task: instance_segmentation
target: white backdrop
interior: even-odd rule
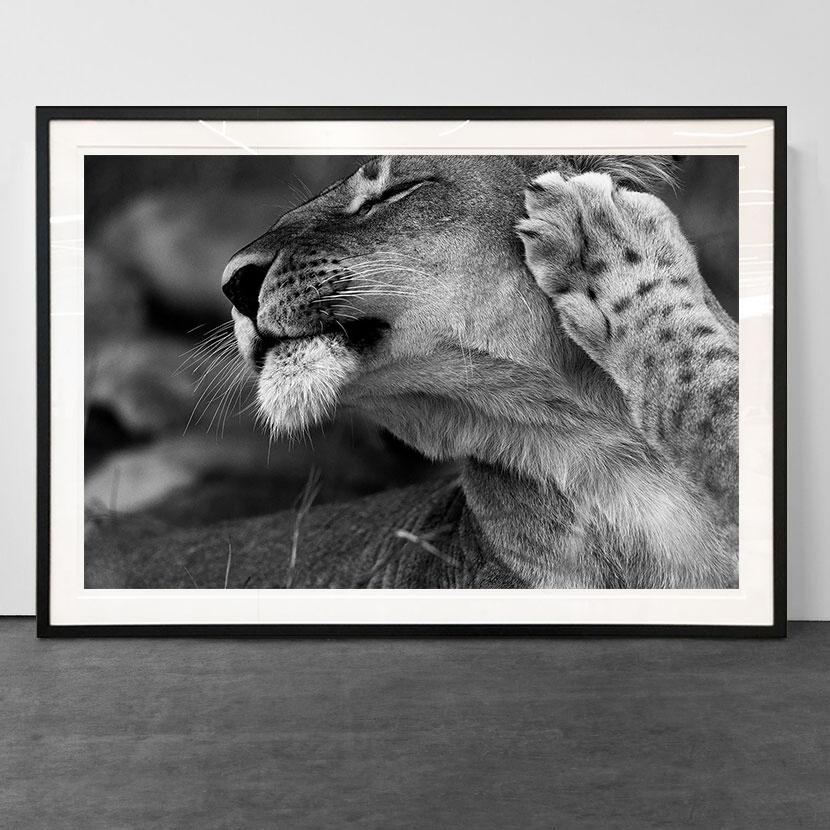
[[[482,3],[424,0],[408,3],[372,2],[280,4],[270,0],[238,0],[232,5],[204,0],[145,0],[141,5],[107,0],[4,2],[0,14],[0,243],[4,315],[0,327],[0,425],[0,614],[34,612],[35,510],[35,338],[34,105],[272,105],[375,104],[379,105],[782,104],[789,105],[790,411],[789,617],[796,619],[830,619],[830,558],[825,553],[830,521],[824,489],[830,441],[823,416],[830,402],[824,356],[830,352],[827,259],[819,249],[826,239],[829,128],[825,88],[830,66],[824,41],[829,16],[820,3],[798,0],[782,5],[702,0],[692,6],[657,1],[556,3],[514,0],[508,9],[484,13]]]

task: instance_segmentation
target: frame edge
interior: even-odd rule
[[[787,636],[787,569],[786,546],[787,444],[786,440],[787,322],[787,107],[726,106],[514,107],[220,107],[165,107],[37,106],[36,111],[36,376],[37,380],[36,539],[36,629],[38,638],[109,637],[338,637],[365,636],[388,637],[516,636],[605,637],[779,638]],[[469,625],[415,624],[358,625],[250,624],[52,625],[50,617],[50,450],[51,399],[50,376],[49,127],[52,120],[104,119],[119,120],[164,120],[216,118],[220,120],[406,120],[466,119],[472,117],[484,120],[602,120],[708,118],[770,119],[774,126],[773,403],[773,623],[767,626],[550,624],[534,625]]]

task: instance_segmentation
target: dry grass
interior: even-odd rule
[[[362,578],[356,581],[355,587],[369,588],[374,579],[386,569],[396,558],[401,557],[414,545],[431,556],[441,561],[458,574],[462,568],[462,564],[453,557],[441,551],[433,542],[447,534],[452,528],[446,525],[436,527],[429,531],[421,530],[428,517],[428,508],[411,525],[412,529],[399,528],[391,531],[384,540],[374,565]],[[399,540],[404,544],[396,544],[394,540]]]
[[[299,548],[300,529],[303,521],[320,491],[321,484],[319,471],[316,467],[312,467],[305,485],[297,502],[295,519],[293,529],[290,556],[285,585],[286,589],[292,587]]]
[[[230,536],[228,536],[228,552],[227,559],[224,582],[224,589],[228,588],[230,568],[231,567],[232,551],[232,545]]]
[[[402,529],[394,531],[394,536],[417,545],[432,555],[440,559],[453,568],[457,568],[459,563],[454,558],[443,553],[428,540],[444,533],[448,529],[441,527],[427,534],[419,535],[413,532]]]
[[[187,567],[188,566],[183,566],[185,571],[193,584],[194,588],[198,589],[199,587],[195,579]]]

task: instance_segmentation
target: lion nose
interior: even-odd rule
[[[222,291],[239,312],[255,322],[259,306],[259,295],[272,261],[255,255],[245,254],[238,254],[231,259],[224,271],[222,282]]]

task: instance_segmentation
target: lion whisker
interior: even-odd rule
[[[332,285],[343,283],[347,284],[352,283],[357,283],[360,285],[366,285],[370,287],[389,288],[417,293],[414,288],[410,289],[403,286],[391,285],[387,282],[370,278],[368,279],[361,275],[356,277],[352,276],[339,279],[332,282]]]
[[[220,437],[220,425],[223,420],[225,407],[234,389],[238,375],[238,367],[231,367],[229,372],[223,380],[222,384],[216,392],[205,405],[197,423],[202,420],[210,409],[213,408],[213,413],[209,422],[206,428],[206,432],[210,432],[215,422],[217,437]]]
[[[345,270],[355,273],[365,273],[369,272],[374,273],[410,273],[428,278],[433,277],[429,273],[419,269],[393,262],[373,262],[360,264],[353,266],[346,266]]]
[[[236,344],[232,334],[221,339],[213,341],[208,344],[204,344],[201,350],[184,359],[176,371],[180,371],[189,366],[196,372],[205,362],[218,352]]]
[[[194,386],[197,390],[211,374],[216,367],[221,364],[233,355],[237,350],[236,343],[227,345],[212,355],[206,358],[197,366],[193,370],[194,373],[198,372],[206,362],[210,361],[207,367],[203,370],[199,379]]]
[[[415,295],[410,292],[391,290],[386,290],[368,287],[367,289],[353,288],[344,289],[333,294],[332,297],[345,296],[401,296],[408,297]]]
[[[226,381],[229,376],[228,372],[234,368],[234,358],[229,355],[217,370],[213,378],[210,382],[204,389],[195,403],[184,429],[183,434],[186,434],[202,402],[208,394]],[[194,423],[199,423],[204,416],[205,412],[204,409]],[[209,398],[207,406],[212,402],[213,398]]]
[[[225,390],[222,395],[207,430],[209,433],[215,418],[217,426],[217,435],[221,437],[224,435],[224,430],[228,412],[233,399],[233,394],[240,382],[244,380],[244,365],[239,359],[231,368],[231,372],[226,381],[227,385]]]
[[[348,341],[349,337],[349,336],[347,331],[340,320],[336,318],[335,317],[335,322],[339,325],[347,339]]]
[[[417,269],[400,266],[395,264],[385,265],[377,265],[373,263],[369,265],[353,267],[349,266],[347,270],[360,275],[370,275],[383,274],[389,276],[397,273],[406,274],[410,274],[430,280],[442,287],[447,287],[445,283],[433,274]]]
[[[228,414],[230,410],[237,388],[241,387],[242,373],[242,368],[237,360],[236,371],[227,384],[227,389],[220,402],[219,410],[219,418],[217,422],[217,435],[223,437]]]
[[[232,327],[235,322],[231,319],[218,324],[202,334],[202,337],[207,337],[216,332],[228,327]],[[188,330],[187,334],[191,334],[195,332],[206,324],[200,324]]]
[[[196,347],[180,355],[183,359],[179,369],[180,369],[191,363],[194,363],[206,354],[233,340],[233,333],[228,333],[219,337],[215,337],[201,343]]]

